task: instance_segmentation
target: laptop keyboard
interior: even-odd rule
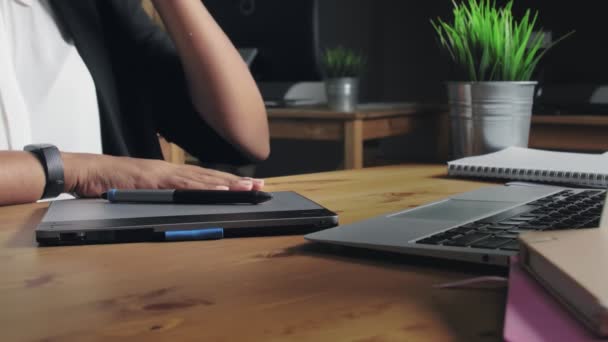
[[[599,226],[600,217],[607,191],[599,190],[588,190],[580,192],[572,190],[565,190],[560,192],[477,221],[453,228],[449,230],[435,234],[418,241],[418,244],[437,245],[518,251],[519,247],[517,239],[520,233],[528,231],[541,231],[567,229],[595,228]]]

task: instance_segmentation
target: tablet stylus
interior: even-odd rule
[[[129,202],[134,203],[165,203],[188,204],[258,204],[272,199],[272,194],[260,191],[233,191],[211,190],[143,190],[145,189],[129,190],[112,189],[102,195],[103,198],[115,203]]]

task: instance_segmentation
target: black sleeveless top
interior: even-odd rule
[[[110,155],[162,159],[162,154],[158,139],[158,134],[177,144],[204,163],[216,163],[236,165],[244,165],[252,162],[208,126],[195,110],[189,95],[183,69],[175,48],[168,35],[151,20],[142,8],[140,0],[50,0],[64,33],[73,38],[76,47],[89,70],[95,83],[99,105],[103,152]]]

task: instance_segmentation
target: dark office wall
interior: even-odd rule
[[[448,20],[451,16],[452,0],[320,0],[323,20],[322,33],[331,42],[345,41],[349,45],[362,47],[369,53],[370,63],[362,81],[362,101],[445,101],[445,81],[454,79],[456,75],[450,60],[439,46],[429,20],[438,16]],[[554,40],[574,30],[575,34],[554,47],[540,64],[535,78],[542,82],[561,83],[608,83],[608,45],[606,41],[605,16],[605,1],[581,0],[576,2],[545,0],[516,0],[514,4],[515,14],[521,16],[528,8],[539,12],[538,28],[551,32]],[[507,1],[496,0],[500,4]]]
[[[417,101],[445,103],[445,81],[454,79],[455,75],[451,62],[439,46],[429,19],[439,17],[447,19],[451,16],[452,0],[320,0],[322,47],[340,44],[361,49],[369,53],[369,65],[362,79],[362,102]],[[538,77],[542,80],[568,80],[572,82],[594,79],[608,81],[608,51],[606,41],[604,1],[580,0],[575,3],[563,1],[545,0],[515,0],[515,9],[520,15],[527,8],[540,10],[540,24],[545,30],[552,31],[554,39],[574,29],[576,34],[553,49],[541,65]],[[326,170],[334,168],[341,164],[342,147],[337,143],[321,143],[276,141],[270,161],[260,169],[264,175],[288,174]],[[424,152],[410,150],[407,146],[421,146],[415,141],[401,141],[382,144],[384,152],[394,157],[387,145],[398,146],[400,158],[419,158]]]
[[[383,101],[443,101],[444,89],[443,81],[449,78],[450,69],[446,61],[446,56],[441,53],[429,20],[439,15],[444,16],[449,13],[450,5],[450,0],[413,1],[384,0],[376,2],[378,17],[378,33],[377,38],[380,42],[378,46],[379,62],[370,72],[379,72],[382,76],[382,83],[377,85],[382,90],[377,99]]]
[[[320,49],[341,45],[363,51],[368,55],[369,65],[362,79],[361,101],[445,101],[445,90],[444,81],[455,79],[454,66],[439,45],[429,19],[440,17],[450,20],[453,0],[318,0],[320,27]],[[554,39],[575,29],[577,33],[553,49],[540,66],[540,72],[537,78],[553,81],[572,81],[602,78],[608,80],[608,68],[603,67],[608,56],[605,40],[603,1],[579,0],[575,6],[571,2],[548,0],[516,0],[514,7],[517,14],[522,15],[527,8],[540,9],[539,26],[553,33]],[[506,0],[496,0],[500,4]],[[297,42],[300,37],[292,37]]]
[[[380,46],[381,42],[377,38],[377,24],[378,16],[374,13],[377,9],[373,0],[319,0],[319,40],[321,51],[332,47],[341,46],[350,48],[364,52],[369,55],[370,65],[381,65],[377,54],[368,54]],[[333,170],[339,168],[343,162],[342,158],[343,148],[341,144],[336,142],[306,141],[300,141],[281,139],[274,139],[271,146],[272,151],[270,159],[257,167],[257,176],[266,177],[289,174],[298,174]],[[378,98],[380,92],[374,87],[382,82],[382,77],[371,68],[365,74],[361,83],[362,97],[367,100]]]
[[[369,60],[368,67],[361,80],[362,93],[361,100],[365,102],[418,101],[442,101],[444,92],[443,80],[450,79],[452,68],[446,63],[447,57],[439,48],[429,18],[451,14],[451,0],[428,0],[424,1],[398,0],[320,0],[322,41],[338,44],[343,41],[348,46],[359,48],[367,53]]]
[[[554,40],[575,30],[573,34],[554,47],[547,55],[545,59],[539,66],[539,72],[536,76],[541,82],[563,84],[608,84],[608,44],[606,44],[606,38],[608,31],[605,26],[606,14],[606,1],[580,0],[575,2],[543,0],[528,0],[518,2],[521,15],[523,8],[528,7],[539,11],[539,25],[546,31],[551,32]]]
[[[433,16],[449,14],[451,4],[450,0],[431,0],[423,1],[401,0],[319,0],[320,18],[320,41],[322,48],[340,45],[361,50],[368,54],[369,64],[361,82],[361,101],[366,102],[388,102],[419,101],[444,102],[444,88],[443,81],[450,69],[446,63],[446,59],[438,47],[429,20]],[[280,140],[273,140],[271,158],[258,167],[257,174],[261,177],[324,171],[335,169],[342,165],[343,148],[341,143]],[[387,153],[390,158],[413,158],[420,160],[431,154],[417,143],[426,137],[413,137],[409,140],[399,141],[392,145],[398,146],[400,152],[397,156],[384,149],[380,149],[378,144],[367,147],[370,154],[380,154]],[[407,146],[418,146],[415,149]]]
[[[396,0],[320,0],[320,37],[322,48],[341,45],[361,50],[368,55],[369,63],[361,83],[361,100],[367,102],[400,101],[442,101],[444,94],[443,80],[449,79],[450,68],[437,44],[429,19],[440,15],[445,16],[451,12],[451,0],[410,1]]]
[[[372,64],[376,64],[377,55],[370,53],[377,49],[378,42],[376,38],[377,34],[376,24],[377,16],[375,13],[376,7],[373,0],[318,0],[319,8],[319,38],[321,51],[330,48],[340,46],[349,48],[365,53]],[[373,97],[374,84],[378,84],[378,79],[374,77],[375,73],[367,72],[363,75],[361,84],[362,88],[362,96],[366,98]]]

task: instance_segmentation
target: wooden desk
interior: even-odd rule
[[[475,273],[403,257],[375,257],[327,252],[299,236],[232,239],[213,241],[173,243],[148,243],[39,248],[34,244],[34,227],[45,213],[45,203],[0,208],[0,336],[2,341],[33,340],[62,341],[81,341],[114,339],[184,341],[400,341],[501,340],[505,290],[443,290],[432,288],[435,284],[467,278]],[[269,190],[295,190],[338,212],[345,223],[425,203],[459,192],[478,188],[484,184],[444,178],[446,167],[414,165],[286,177],[267,180]]]
[[[437,155],[443,156],[447,148],[447,114],[447,110],[439,105],[408,104],[394,107],[369,110],[361,109],[353,113],[342,113],[323,108],[291,108],[269,109],[268,114],[271,138],[295,139],[331,141],[342,141],[344,145],[344,158],[345,169],[358,169],[363,167],[363,143],[368,140],[396,136],[411,133],[418,130],[424,130],[437,135],[438,139]]]

